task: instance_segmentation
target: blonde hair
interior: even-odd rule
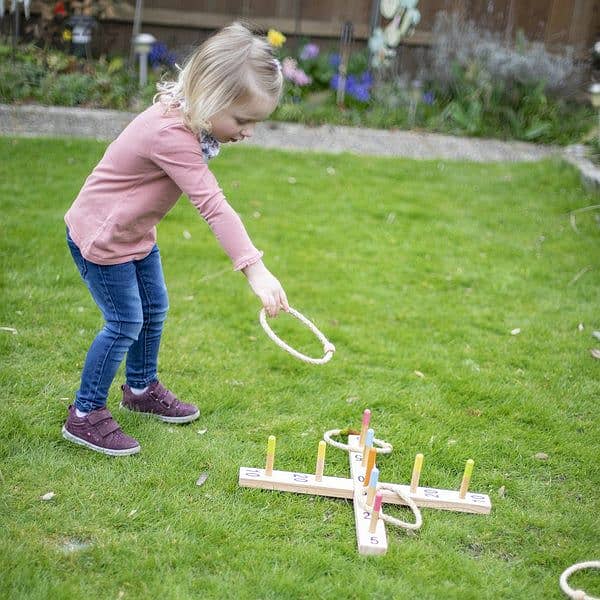
[[[210,133],[211,127],[209,119],[217,113],[239,100],[257,95],[269,98],[278,99],[282,91],[283,79],[279,62],[275,57],[271,46],[266,38],[255,34],[245,25],[235,22],[214,34],[201,44],[180,71],[176,81],[162,82],[157,85],[158,92],[155,97],[167,108],[180,108],[184,116],[184,122],[196,135],[202,131]]]

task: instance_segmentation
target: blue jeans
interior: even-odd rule
[[[143,388],[157,379],[158,354],[163,326],[168,310],[168,297],[158,248],[156,244],[150,253],[142,259],[114,265],[99,265],[86,260],[67,232],[67,242],[76,265],[94,300],[102,313],[105,323],[90,346],[82,372],[80,388],[76,395],[75,406],[81,411],[88,412],[105,406],[110,386],[126,354],[126,382],[130,387]]]

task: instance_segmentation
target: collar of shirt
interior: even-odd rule
[[[211,135],[205,132],[202,132],[199,137],[202,152],[204,157],[207,162],[218,155],[220,150],[220,144],[218,140]]]

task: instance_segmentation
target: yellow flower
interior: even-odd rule
[[[269,29],[267,36],[269,43],[273,46],[277,48],[281,47],[286,41],[286,37],[280,32],[274,29]]]
[[[68,42],[70,42],[72,38],[72,35],[70,30],[69,29],[65,29],[62,34],[62,37],[63,41]]]

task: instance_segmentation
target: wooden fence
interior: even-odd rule
[[[377,0],[255,0],[145,0],[143,12],[143,25],[145,29],[154,26],[181,30],[213,30],[239,17],[248,19],[264,28],[276,28],[288,35],[337,39],[342,25],[346,20],[354,23],[355,39],[367,40],[378,4]],[[584,54],[600,37],[600,3],[596,0],[420,0],[418,7],[422,15],[422,20],[413,36],[405,42],[410,45],[430,45],[431,30],[436,14],[440,11],[457,11],[484,29],[502,33],[508,39],[513,38],[518,30],[522,30],[529,40],[543,41],[550,49],[565,46],[573,46],[579,54]],[[117,2],[115,22],[129,23],[133,20],[135,2]]]

